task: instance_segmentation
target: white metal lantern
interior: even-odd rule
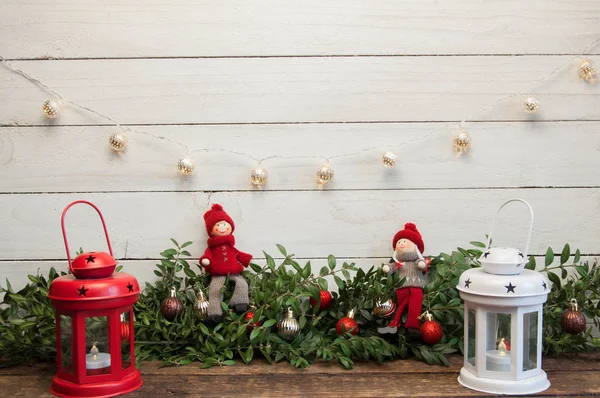
[[[464,302],[464,365],[458,378],[459,383],[466,387],[483,392],[498,394],[531,394],[545,390],[550,386],[546,373],[541,369],[543,303],[546,302],[551,285],[544,275],[536,271],[524,269],[527,259],[529,244],[533,227],[533,211],[529,203],[521,199],[512,199],[503,204],[494,218],[485,251],[479,259],[483,268],[475,268],[465,271],[461,276],[457,287]],[[491,239],[498,213],[510,202],[521,202],[528,206],[531,216],[529,232],[524,253],[514,248],[490,247]]]

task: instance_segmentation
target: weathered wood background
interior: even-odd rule
[[[390,239],[405,221],[414,221],[423,233],[427,254],[437,254],[485,237],[495,210],[506,199],[519,196],[530,201],[537,212],[531,253],[542,256],[549,244],[559,250],[566,241],[592,259],[600,253],[600,94],[600,84],[591,85],[578,80],[575,56],[600,36],[600,0],[574,2],[569,0],[429,1],[377,1],[347,0],[315,1],[261,0],[250,3],[241,0],[144,2],[137,1],[5,0],[0,3],[0,55],[70,99],[97,110],[142,133],[129,132],[129,149],[122,155],[112,154],[106,138],[117,129],[95,115],[67,106],[55,122],[42,117],[41,104],[51,96],[5,68],[0,69],[0,281],[7,277],[17,285],[26,283],[26,273],[66,266],[59,225],[60,212],[72,199],[91,199],[104,210],[117,257],[142,281],[151,279],[154,260],[172,238],[195,241],[191,249],[197,255],[203,250],[205,237],[202,215],[210,203],[221,202],[236,221],[238,246],[261,257],[263,249],[275,254],[275,242],[316,263],[331,254],[368,266],[390,256]],[[90,210],[74,208],[68,222],[72,247],[101,250],[104,246],[98,222]],[[314,173],[320,157],[334,156],[382,145],[394,149],[400,160],[395,170],[384,170],[379,160],[384,148],[332,159],[336,181],[324,189],[317,188]],[[498,241],[522,247],[526,229],[525,211],[510,208],[498,230]],[[256,158],[281,155],[264,163],[271,176],[264,190],[253,190],[248,175],[256,160],[222,150],[246,153]],[[453,122],[465,121],[473,137],[472,152],[458,158],[452,149]],[[174,164],[187,150],[174,142],[186,143],[198,164],[193,178],[179,178]],[[534,118],[520,108],[521,97],[504,98],[525,89],[538,96],[542,106]],[[599,44],[589,50],[590,58],[600,65]],[[546,81],[538,81],[566,62],[567,66]]]

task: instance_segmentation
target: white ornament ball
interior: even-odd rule
[[[397,160],[397,156],[395,153],[391,152],[385,152],[382,156],[382,161],[384,166],[389,167],[394,167],[396,164]]]
[[[117,152],[121,152],[125,150],[126,148],[127,143],[127,139],[123,134],[119,133],[114,133],[110,135],[109,140],[109,144],[112,149]]]
[[[578,71],[580,78],[588,82],[594,82],[597,69],[596,71],[596,67],[591,59],[582,59],[579,66]]]
[[[256,186],[261,186],[263,185],[267,182],[268,174],[266,169],[259,167],[256,168],[251,171],[251,183]]]
[[[50,119],[55,119],[58,115],[60,110],[60,106],[58,102],[54,100],[48,100],[44,103],[42,108],[45,116]]]
[[[191,175],[194,171],[195,167],[195,163],[192,159],[188,157],[184,157],[178,161],[177,166],[178,171],[183,175]]]
[[[465,130],[461,130],[461,131],[454,135],[453,142],[455,151],[460,153],[467,152],[471,145],[472,139],[471,135]]]
[[[324,164],[319,167],[317,171],[317,177],[318,181],[320,184],[324,184],[329,182],[333,179],[334,175],[334,173],[333,169],[330,164]]]
[[[539,107],[539,101],[537,97],[533,96],[527,96],[523,101],[523,105],[525,109],[525,111],[529,113],[536,113]]]

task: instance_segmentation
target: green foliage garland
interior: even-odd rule
[[[135,308],[135,330],[137,360],[162,360],[166,364],[181,365],[199,361],[202,367],[233,365],[238,359],[247,364],[256,356],[264,357],[269,363],[285,360],[302,369],[317,360],[336,361],[346,368],[352,367],[356,360],[388,360],[413,356],[426,362],[448,365],[446,354],[463,351],[463,304],[455,287],[462,272],[477,265],[483,243],[472,241],[473,249],[458,249],[450,254],[443,253],[432,259],[430,281],[424,291],[423,310],[429,310],[444,327],[445,336],[438,345],[428,346],[408,337],[402,329],[397,336],[379,336],[375,328],[387,321],[375,318],[372,312],[374,301],[392,297],[394,289],[403,284],[396,275],[385,276],[377,265],[365,271],[350,263],[339,264],[332,255],[315,275],[311,261],[301,266],[283,246],[277,245],[284,259],[278,264],[267,252],[265,265],[250,264],[253,272],[244,272],[250,283],[251,304],[256,307],[254,317],[249,321],[241,314],[233,313],[224,302],[225,322],[211,327],[199,319],[194,310],[196,289],[206,289],[210,277],[187,261],[193,257],[186,249],[192,242],[180,245],[173,239],[175,247],[165,250],[155,272],[159,279],[153,284],[147,283]],[[600,339],[592,337],[590,328],[580,335],[565,334],[560,325],[560,317],[571,298],[575,298],[586,316],[598,326],[600,322],[600,266],[581,261],[579,251],[575,252],[572,263],[569,244],[557,256],[549,247],[542,272],[547,273],[554,286],[545,305],[543,346],[545,354],[590,351],[600,348]],[[30,283],[18,292],[14,291],[9,281],[0,290],[4,295],[0,315],[0,366],[8,366],[38,360],[52,360],[55,355],[55,329],[54,312],[47,298],[49,284],[60,275],[52,268],[48,276],[29,275]],[[286,307],[291,307],[297,315],[302,331],[293,341],[288,342],[277,336],[276,325]],[[160,304],[172,286],[176,287],[186,310],[171,323],[160,315]],[[356,337],[349,334],[338,336],[335,330],[335,323],[352,308],[358,309],[356,317],[360,330]],[[337,286],[333,306],[324,312],[310,306],[309,298],[319,299],[319,289],[329,290],[328,280],[333,280]],[[227,283],[223,292],[226,303],[233,293]],[[535,269],[535,258],[531,257],[526,268]],[[260,320],[261,326],[250,327]],[[570,276],[567,269],[574,270]]]

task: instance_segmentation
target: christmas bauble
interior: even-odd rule
[[[419,330],[421,339],[425,344],[432,345],[436,344],[442,339],[443,335],[443,329],[441,325],[437,321],[433,320],[433,316],[428,312],[425,316],[425,322],[421,325]]]
[[[162,301],[160,309],[161,313],[166,320],[173,321],[183,310],[183,303],[176,296],[176,289],[172,288],[170,291],[170,296],[166,298]]]
[[[578,71],[580,78],[588,82],[594,81],[596,72],[596,68],[595,65],[591,59],[582,59],[579,66]]]
[[[206,319],[208,315],[208,311],[209,303],[206,299],[202,290],[198,290],[197,294],[196,295],[197,300],[195,306],[195,312],[197,316],[200,320],[202,320]]]
[[[261,186],[263,185],[267,182],[268,174],[266,169],[259,167],[256,168],[251,171],[251,183],[256,186]]]
[[[456,134],[453,139],[453,142],[455,151],[460,153],[465,152],[470,148],[472,139],[470,134],[465,130],[462,130]]]
[[[319,309],[322,310],[326,310],[330,308],[332,303],[332,299],[333,299],[332,295],[329,291],[321,290],[320,291],[320,304]],[[317,304],[317,300],[312,297],[310,299],[310,303],[313,308],[314,309]]]
[[[339,320],[336,325],[336,330],[339,335],[349,332],[355,336],[358,332],[359,327],[357,323],[354,319],[354,309],[348,312],[347,316]]]
[[[536,113],[539,107],[539,100],[534,96],[527,96],[523,101],[523,105],[525,109],[525,111],[529,113]]]
[[[49,101],[44,102],[42,109],[46,117],[50,119],[55,119],[58,115],[60,110],[60,106],[58,102],[54,100],[47,100]]]
[[[564,311],[561,317],[561,324],[564,331],[570,334],[578,334],[585,330],[587,321],[584,314],[578,310],[578,304],[575,299],[571,299],[570,304],[568,310]]]
[[[112,149],[117,152],[121,152],[125,150],[127,144],[127,140],[125,136],[123,134],[119,133],[114,133],[110,135],[109,140],[109,144]]]
[[[385,301],[377,300],[373,309],[373,313],[377,316],[383,318],[387,318],[391,317],[394,313],[396,309],[396,303],[391,299]]]
[[[391,152],[385,152],[382,156],[382,163],[387,167],[394,167],[396,164],[397,159],[397,155],[395,153]]]
[[[320,184],[324,184],[332,180],[334,176],[334,172],[332,167],[328,164],[323,164],[325,165],[320,166],[317,171],[317,177],[318,181]]]
[[[288,341],[293,340],[300,332],[300,327],[299,322],[295,319],[293,311],[291,308],[288,308],[285,318],[278,322],[277,327],[278,332],[279,336]]]
[[[262,322],[259,321],[255,322],[251,322],[251,321],[255,314],[254,311],[249,311],[245,313],[245,318],[248,322],[247,327],[247,331],[250,332],[256,327],[258,327],[262,325]]]
[[[187,157],[180,159],[177,164],[177,168],[181,175],[190,175],[194,172],[195,166],[195,162],[190,158]]]

